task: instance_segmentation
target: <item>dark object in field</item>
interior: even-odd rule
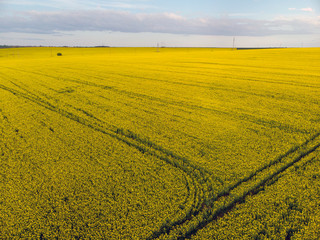
[[[62,53],[57,53],[57,56],[62,56]]]

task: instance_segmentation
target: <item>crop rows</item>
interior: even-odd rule
[[[60,206],[69,205],[69,216],[73,216],[71,230],[66,230],[57,223],[50,231],[57,228],[64,232],[57,233],[57,237],[92,237],[134,239],[179,239],[216,237],[222,239],[213,229],[241,209],[247,209],[246,201],[263,198],[264,190],[278,184],[278,181],[318,152],[320,143],[318,111],[320,86],[317,80],[317,64],[301,67],[291,59],[296,59],[295,50],[288,50],[285,61],[279,51],[272,50],[258,53],[241,51],[212,52],[208,50],[195,50],[190,53],[171,49],[156,55],[140,49],[136,55],[123,51],[111,49],[112,58],[104,53],[79,57],[67,56],[49,59],[42,67],[37,66],[38,59],[31,59],[30,63],[14,59],[5,64],[1,61],[0,92],[9,99],[2,98],[0,108],[3,118],[0,126],[7,139],[1,146],[4,173],[12,164],[18,166],[17,175],[25,194],[35,184],[51,178],[53,174],[43,169],[40,163],[47,167],[52,165],[44,150],[38,158],[28,152],[37,153],[38,139],[50,139],[48,151],[53,155],[65,146],[64,164],[55,165],[75,173],[74,178],[84,187],[83,200],[71,202],[72,196],[77,196],[75,186],[69,185],[68,189],[75,195],[56,198],[48,191],[38,190],[41,195],[52,196],[40,200],[50,202],[40,206],[51,211],[43,216],[57,222],[55,201],[60,202]],[[176,182],[158,191],[156,199],[168,199],[173,210],[160,219],[152,206],[160,206],[161,202],[148,202],[148,196],[158,190],[151,187],[165,182],[157,177],[156,171],[139,162],[142,158],[146,161],[170,169],[169,174],[177,173]],[[118,183],[117,172],[105,167],[109,160],[123,168],[123,176],[130,176],[125,184]],[[104,144],[94,143],[91,134],[107,141],[110,152],[104,153]],[[90,205],[93,210],[85,212],[89,200],[100,199],[109,205]],[[21,237],[36,236],[22,224]],[[34,227],[37,237],[47,238],[49,233]],[[292,226],[284,236],[292,237],[299,232]],[[135,203],[135,190],[146,193]],[[13,184],[5,182],[0,187],[16,190]],[[66,178],[57,184],[72,184],[74,179]],[[7,213],[13,218],[22,206]],[[92,174],[97,174],[93,178],[83,173],[89,168]],[[134,223],[146,219],[150,226]],[[107,209],[115,214],[114,220],[108,217]],[[165,196],[167,187],[176,195]],[[22,115],[24,110],[27,120],[14,118]],[[129,182],[135,183],[137,178],[137,189],[131,188]],[[70,137],[79,143],[70,145]],[[35,207],[40,201],[29,200]],[[41,183],[44,189],[49,189],[49,184]],[[25,156],[32,156],[32,161],[24,160]],[[93,226],[97,228],[96,234],[90,231]],[[69,124],[77,130],[68,131]],[[68,212],[63,210],[61,216],[68,216]],[[147,180],[150,186],[148,190],[144,186]],[[99,209],[96,218],[91,214]],[[67,49],[74,55],[77,50]],[[145,179],[154,175],[156,180]],[[110,176],[109,180],[103,180],[105,175]],[[178,192],[184,193],[183,198],[178,196]],[[113,154],[114,149],[123,149]],[[90,216],[90,225],[85,219]],[[10,101],[17,105],[12,108]],[[17,143],[22,146],[15,149]],[[178,205],[173,199],[179,199]]]
[[[193,235],[197,233],[197,231],[205,227],[209,223],[218,219],[222,217],[236,206],[236,204],[240,204],[245,201],[247,196],[251,196],[257,194],[261,191],[263,191],[265,186],[273,184],[277,181],[277,177],[289,168],[295,164],[302,160],[307,156],[312,153],[320,147],[320,132],[300,146],[290,150],[286,153],[278,158],[276,160],[255,172],[235,185],[231,187],[226,191],[219,194],[217,198],[214,199],[214,204],[212,204],[212,209],[217,208],[213,212],[211,208],[208,211],[208,218],[204,221],[200,223],[194,231],[187,233],[184,237],[188,238]],[[216,205],[221,207],[216,208]],[[223,203],[219,203],[220,200]],[[241,185],[246,185],[242,187]]]
[[[182,239],[188,238],[207,225],[208,223],[217,219],[233,209],[235,205],[244,201],[246,196],[256,194],[263,189],[263,187],[277,177],[277,176],[315,150],[320,146],[319,139],[320,133],[318,133],[301,145],[293,148],[273,161],[259,169],[230,187],[215,195],[210,189],[212,185],[209,172],[193,165],[185,158],[179,156],[147,140],[142,138],[131,131],[118,128],[109,129],[105,127],[106,123],[85,112],[89,119],[86,119],[66,110],[57,107],[20,86],[26,93],[1,85],[2,89],[8,91],[17,96],[31,101],[45,108],[95,130],[108,135],[121,141],[145,154],[149,154],[155,156],[160,159],[185,172],[189,191],[189,198],[193,198],[193,203],[190,209],[188,209],[184,218],[165,222],[162,227],[151,235],[148,239],[154,239],[159,238],[163,234],[167,237],[171,235],[175,238]],[[193,226],[184,232],[180,230],[184,224],[189,224],[194,220]],[[204,197],[204,188],[207,193],[207,198]],[[176,233],[179,228],[179,234]]]
[[[192,198],[185,201],[194,201],[190,208],[191,209],[186,209],[186,214],[184,218],[175,220],[170,220],[169,222],[165,222],[163,226],[158,231],[153,233],[150,239],[158,237],[163,233],[166,233],[171,228],[175,226],[180,225],[188,220],[194,215],[198,215],[201,210],[203,203],[212,196],[205,198],[204,188],[209,195],[211,191],[210,189],[212,185],[209,173],[203,169],[196,166],[191,165],[187,159],[179,156],[168,150],[162,148],[149,141],[142,139],[131,131],[125,130],[118,128],[112,131],[112,129],[108,129],[103,126],[104,122],[87,113],[86,115],[96,121],[90,121],[65,110],[57,107],[36,95],[24,89],[28,93],[24,93],[0,84],[1,89],[8,91],[17,96],[31,101],[47,109],[60,114],[61,115],[104,134],[106,134],[138,150],[144,154],[149,154],[156,157],[177,168],[184,172],[187,176],[187,188],[189,191],[189,197]],[[206,188],[202,187],[206,185]]]

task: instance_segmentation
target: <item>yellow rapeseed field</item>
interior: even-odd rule
[[[153,48],[43,48],[28,48],[0,49],[0,239],[235,239],[320,239],[320,48],[239,50],[225,49],[162,48],[158,51]]]

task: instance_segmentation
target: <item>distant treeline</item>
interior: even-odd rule
[[[253,48],[247,47],[249,48],[237,48],[237,50],[252,50],[267,49],[276,49],[287,48],[285,47],[259,47]]]
[[[11,46],[7,45],[0,45],[0,49],[7,48],[19,48],[23,46],[13,46],[9,45]],[[24,46],[22,47],[26,47],[28,46]]]

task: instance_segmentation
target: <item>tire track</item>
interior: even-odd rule
[[[186,187],[188,190],[188,196],[193,199],[193,204],[191,205],[191,209],[187,211],[188,215],[192,214],[193,208],[196,208],[199,204],[197,201],[201,194],[198,189],[198,183],[196,183],[194,178],[190,177],[190,174],[185,171],[179,164],[171,161],[171,159],[165,157],[160,155],[155,152],[150,151],[146,148],[140,145],[125,139],[120,136],[111,133],[100,127],[95,126],[90,123],[88,123],[85,119],[78,116],[72,113],[58,108],[48,102],[29,92],[30,95],[23,93],[0,84],[0,88],[4,90],[8,91],[17,96],[26,99],[39,105],[47,109],[57,113],[61,115],[88,127],[96,131],[100,132],[116,139],[123,142],[129,146],[134,148],[144,154],[148,153],[149,154],[156,157],[161,160],[184,172],[188,176],[185,176],[186,182]],[[22,87],[19,88],[23,89]]]
[[[188,239],[192,236],[196,234],[197,232],[205,227],[210,223],[217,220],[217,219],[222,217],[229,212],[234,209],[235,206],[244,202],[246,197],[258,194],[259,192],[263,190],[266,185],[270,182],[272,183],[268,185],[273,185],[275,181],[272,182],[272,180],[277,178],[280,174],[287,170],[290,167],[294,165],[305,157],[307,156],[316,150],[320,147],[320,143],[319,143],[307,151],[301,154],[297,157],[291,162],[280,168],[275,172],[266,178],[262,180],[254,187],[245,192],[244,194],[236,198],[231,202],[223,207],[217,210],[205,221],[200,223],[195,230],[189,232],[183,237],[177,239]]]
[[[192,176],[188,175],[191,177],[195,193],[194,197],[195,201],[191,208],[186,214],[184,218],[166,222],[162,225],[160,229],[152,233],[147,239],[153,239],[157,238],[163,234],[166,234],[170,232],[170,230],[176,226],[183,224],[191,220],[195,217],[202,214],[201,209],[203,205],[207,200],[204,195],[205,195],[204,189],[203,185],[208,187],[204,188],[208,190],[211,194],[207,194],[211,197],[213,196],[212,186],[214,185],[210,176],[214,178],[211,173],[204,169],[198,166],[192,166]],[[92,118],[94,121],[98,121],[102,124],[107,125],[109,130],[111,130],[115,133],[143,144],[143,145],[159,151],[176,160],[178,160],[189,164],[189,160],[176,154],[153,143],[146,139],[140,137],[134,133],[128,130],[125,130],[109,124],[97,118],[91,114],[79,108],[74,107],[70,105],[69,106],[83,113],[88,117]],[[27,89],[15,83],[11,83],[17,87],[37,99],[41,99],[37,95],[31,92]],[[51,98],[42,93],[39,93],[48,99],[52,99]],[[214,179],[222,184],[223,184],[221,180],[217,178]],[[188,185],[188,189],[190,192],[190,188]],[[185,171],[187,174],[189,173]]]
[[[33,74],[53,78],[51,79],[62,81],[66,81],[88,86],[95,87],[105,90],[109,90],[117,93],[135,97],[142,99],[146,98],[156,102],[164,103],[170,105],[181,107],[187,107],[191,109],[202,110],[211,112],[220,115],[230,117],[228,118],[249,122],[258,125],[262,126],[266,126],[270,128],[275,128],[289,133],[294,132],[305,134],[309,132],[304,131],[289,124],[273,120],[263,119],[246,113],[236,112],[232,112],[229,110],[217,109],[199,106],[185,102],[183,103],[177,101],[171,100],[170,101],[159,98],[153,96],[149,96],[144,94],[131,92],[129,91],[118,89],[114,87],[77,79],[63,78],[56,78],[50,75],[45,74],[37,72],[30,72],[18,69],[8,68],[16,71],[20,71]],[[105,80],[105,78],[87,75],[82,73],[82,75],[92,78],[100,80]],[[120,76],[132,78],[133,76],[121,74],[116,74]],[[155,80],[152,78],[148,78],[140,77],[139,78],[144,79]]]
[[[48,109],[56,112],[95,130],[110,135],[110,130],[117,140],[120,135],[127,141],[126,144],[137,149],[141,152],[150,154],[149,148],[152,149],[151,154],[154,155],[153,151],[159,152],[165,156],[155,156],[160,159],[168,162],[168,157],[171,165],[178,168],[186,173],[191,180],[187,186],[190,191],[189,185],[194,188],[193,201],[192,206],[186,214],[185,218],[171,221],[163,225],[159,230],[154,232],[146,239],[156,239],[165,234],[174,234],[183,226],[189,226],[196,221],[195,228],[179,235],[178,239],[184,239],[195,234],[200,229],[215,219],[222,216],[227,212],[232,210],[236,204],[241,202],[245,197],[254,193],[270,179],[266,178],[266,182],[262,181],[257,183],[256,179],[265,172],[277,166],[285,159],[297,153],[299,149],[303,148],[320,136],[320,132],[316,134],[304,143],[291,149],[273,161],[257,170],[248,176],[239,181],[225,190],[218,193],[215,197],[205,198],[204,193],[203,186],[212,186],[211,179],[211,173],[194,165],[190,166],[190,162],[186,159],[177,155],[172,152],[161,147],[133,133],[133,132],[112,126],[112,130],[106,128],[107,123],[97,118],[91,114],[79,108],[73,108],[83,113],[89,118],[94,119],[93,123],[71,112],[58,108],[31,92],[27,89],[20,86],[20,89],[28,93],[27,94],[19,92],[0,84],[0,88],[10,91],[14,94],[28,99]],[[226,198],[229,198],[229,204],[212,211],[219,202]],[[233,191],[237,191],[243,189],[243,194],[235,198],[231,196]],[[258,187],[247,187],[248,184],[257,184]],[[198,221],[196,217],[203,216],[203,220]],[[79,84],[86,84],[85,82],[79,81]],[[194,173],[195,168],[200,173]],[[45,97],[49,99],[45,94],[41,94]],[[132,142],[138,144],[132,146]],[[270,175],[273,179],[276,176]],[[210,196],[214,196],[213,191]],[[100,122],[97,125],[96,121]],[[188,165],[187,170],[185,165]],[[179,161],[181,165],[177,164]]]
[[[142,153],[151,155],[167,163],[183,172],[188,180],[186,183],[186,188],[188,189],[190,198],[189,202],[193,202],[190,208],[186,210],[186,216],[182,219],[175,219],[169,222],[165,222],[161,228],[153,233],[152,234],[152,238],[161,235],[165,229],[171,228],[171,226],[180,225],[182,221],[192,218],[192,216],[199,213],[201,208],[202,203],[206,200],[204,189],[212,190],[213,182],[208,171],[198,166],[193,165],[186,158],[179,156],[171,151],[163,148],[151,142],[141,138],[131,132],[127,132],[121,129],[117,128],[117,130],[113,131],[104,127],[102,122],[98,123],[96,121],[92,122],[71,112],[65,110],[57,107],[24,88],[20,86],[21,89],[27,92],[25,93],[8,87],[4,85],[0,84],[0,88],[9,92],[17,96],[28,100],[51,111],[55,112],[67,118],[77,122],[96,131],[100,132],[116,139],[136,149]]]
[[[285,172],[289,168],[293,166],[315,151],[320,147],[320,132],[319,132],[299,146],[293,148],[281,156],[271,163],[260,169],[255,172],[248,177],[237,183],[231,187],[225,192],[220,193],[216,199],[214,199],[211,205],[211,208],[214,209],[214,205],[219,201],[226,201],[226,197],[230,195],[231,192],[239,187],[240,185],[252,180],[252,186],[246,188],[239,194],[234,197],[231,196],[227,204],[224,204],[214,210],[209,209],[205,220],[201,221],[197,224],[196,228],[186,232],[183,236],[179,236],[177,239],[181,240],[184,239],[188,239],[194,235],[200,230],[206,227],[208,224],[221,218],[226,214],[231,211],[239,204],[245,202],[246,197],[255,195],[264,189],[266,185],[270,186],[270,185],[274,184],[279,177],[279,175]],[[277,168],[270,174],[265,177],[260,178],[253,180],[256,175],[266,170],[271,167],[281,163],[284,158],[289,158],[293,160],[285,162],[282,166],[280,166]]]
[[[71,107],[76,110],[95,120],[108,126],[108,130],[110,130],[114,133],[120,134],[126,137],[134,139],[146,145],[162,152],[166,152],[166,154],[178,160],[183,160],[181,161],[186,162],[194,168],[206,174],[212,175],[212,173],[204,168],[194,165],[187,159],[178,155],[173,153],[173,152],[163,148],[160,146],[140,137],[136,134],[128,130],[123,129],[111,124],[104,121],[96,117],[92,114],[78,107],[75,107],[67,103],[64,103],[66,106]],[[86,85],[104,89],[116,91],[121,94],[132,95],[142,98],[146,98],[149,96],[142,94],[137,94],[123,90],[114,89],[113,87],[108,86],[85,81],[65,79],[58,79],[64,81],[75,82],[81,85]],[[39,98],[40,102],[44,102],[54,108],[59,109],[47,101],[45,101],[35,94],[28,90],[26,85],[22,86],[17,84],[10,80],[8,80],[10,83],[24,91],[28,94],[33,96],[35,98]],[[51,99],[57,102],[57,100],[50,96],[39,91],[38,90],[38,94],[39,94],[48,99]],[[49,75],[39,74],[44,76],[57,79]],[[163,102],[167,104],[171,101],[163,101]],[[38,73],[23,71],[29,73],[38,74]],[[156,98],[157,101],[162,101],[160,98]],[[221,183],[222,183],[220,179],[215,179]],[[18,70],[17,68],[13,70]],[[155,100],[152,96],[152,99]]]
[[[266,126],[270,128],[276,128],[288,132],[306,133],[306,131],[292,126],[288,124],[273,120],[268,120],[262,119],[252,115],[244,113],[240,113],[223,110],[205,107],[200,106],[188,103],[182,103],[177,101],[171,100],[170,101],[159,98],[153,96],[149,96],[144,94],[131,92],[129,91],[117,89],[118,88],[93,83],[86,81],[77,80],[73,79],[62,79],[65,81],[74,82],[80,84],[84,84],[90,86],[97,87],[97,88],[110,90],[117,93],[142,99],[149,99],[156,102],[164,103],[168,105],[171,105],[179,107],[188,107],[191,109],[202,110],[212,112],[220,115],[230,117],[228,118],[249,122],[257,125]]]
[[[275,182],[280,174],[320,147],[320,132],[314,135],[303,143],[290,149],[285,153],[281,155],[274,160],[254,172],[248,176],[240,180],[236,183],[225,190],[219,193],[206,204],[201,207],[201,208],[194,217],[201,214],[204,218],[194,224],[194,228],[189,228],[184,234],[181,230],[181,226],[189,220],[183,221],[180,225],[176,225],[166,231],[165,233],[170,236],[180,240],[189,238],[194,235],[210,223],[222,217],[236,206],[244,201],[246,197],[257,194],[263,189],[266,184],[271,185]],[[265,177],[264,172],[268,172],[273,169],[273,172]],[[240,188],[241,193],[234,194],[233,192],[239,190]],[[161,236],[157,236],[155,239]]]

